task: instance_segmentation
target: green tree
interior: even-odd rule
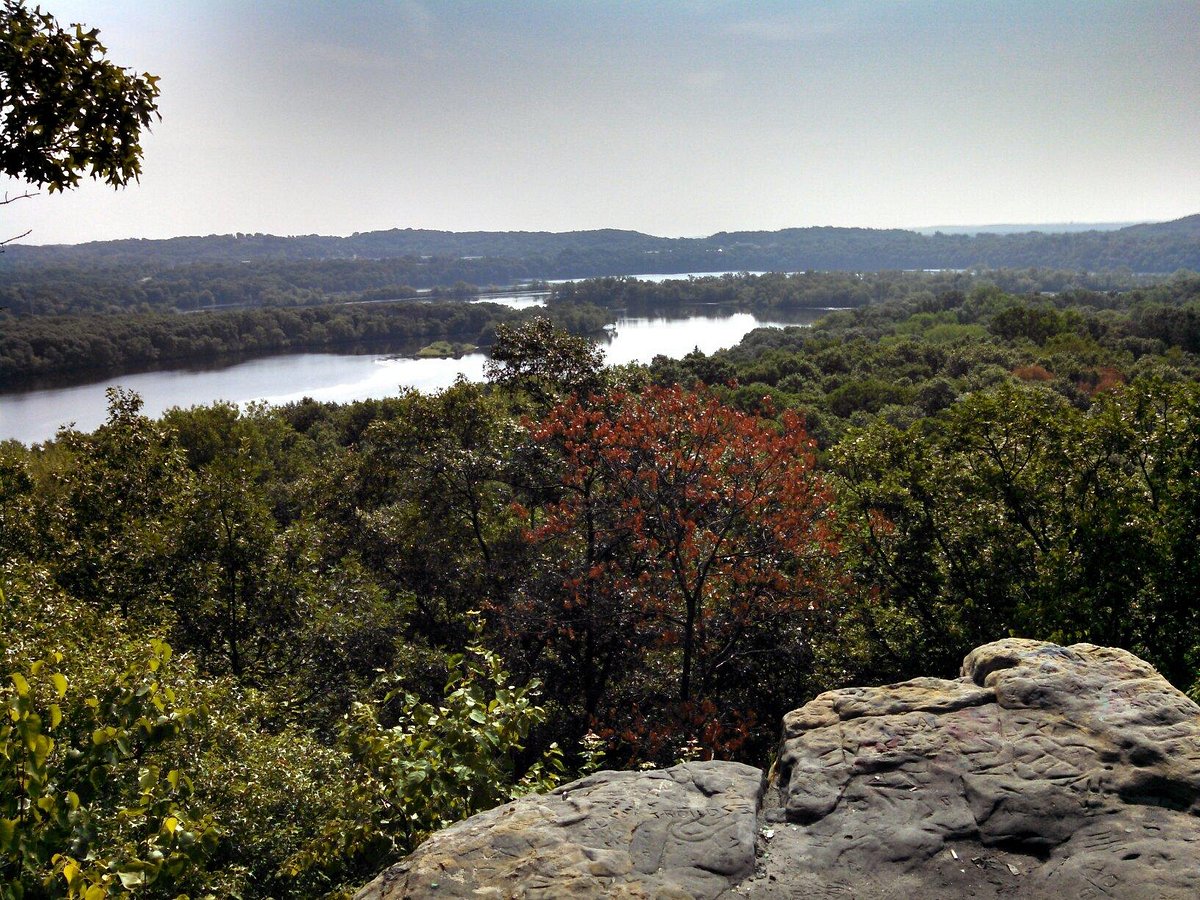
[[[1141,379],[1081,411],[1047,388],[1003,383],[953,404],[939,420],[926,420],[905,431],[880,423],[850,433],[833,454],[846,546],[863,592],[856,619],[863,636],[903,674],[954,671],[962,655],[974,645],[1012,635],[1069,643],[1080,641],[1123,646],[1145,657],[1180,687],[1190,686],[1198,661],[1198,616],[1194,601],[1200,570],[1195,538],[1200,502],[1194,474],[1200,464],[1200,391],[1194,383]]]
[[[364,877],[411,850],[432,833],[455,822],[526,793],[549,790],[561,781],[563,769],[560,749],[554,744],[522,773],[516,762],[532,729],[546,720],[546,710],[536,702],[542,685],[535,679],[517,687],[498,655],[482,646],[482,618],[475,612],[468,617],[472,636],[465,654],[452,656],[444,697],[436,706],[400,689],[387,696],[399,704],[398,722],[390,727],[381,723],[382,709],[371,703],[356,704],[347,719],[341,740],[349,755],[352,774],[350,794],[322,833],[287,863],[286,870],[297,876],[342,871],[347,881]]]
[[[198,475],[183,512],[173,576],[176,585],[175,606],[180,628],[201,655],[205,666],[217,672],[226,666],[236,678],[260,676],[271,670],[276,642],[287,638],[295,611],[278,593],[272,571],[275,524],[262,497],[256,463],[245,442],[206,466]]]
[[[535,317],[517,328],[499,324],[486,368],[487,377],[491,382],[527,392],[537,404],[547,404],[566,394],[574,394],[583,397],[602,388],[603,353],[593,341],[558,329],[549,318]]]
[[[158,79],[150,74],[139,75],[110,62],[96,30],[77,25],[65,30],[54,17],[38,8],[27,9],[23,0],[4,0],[0,17],[0,172],[54,192],[77,186],[84,174],[118,187],[138,178],[141,171],[141,133],[157,115]]]
[[[172,665],[170,648],[157,638],[130,640],[115,617],[77,605],[34,569],[0,566],[0,736],[0,896],[8,900],[67,897],[93,899],[133,892],[149,897],[171,896],[208,883],[204,868],[219,836],[210,818],[196,802],[186,760],[186,736],[197,728],[205,713],[183,701],[184,685],[191,686],[185,666]]]
[[[360,554],[364,562],[397,597],[412,596],[417,604],[415,622],[434,642],[461,646],[461,618],[465,610],[503,589],[504,570],[510,567],[512,537],[520,527],[510,510],[529,455],[528,436],[505,408],[501,399],[480,386],[462,382],[431,397],[410,391],[401,397],[399,415],[387,421],[377,421],[366,430],[358,453],[353,455],[349,477],[333,472],[326,542]]]
[[[129,614],[136,612],[159,619],[162,615],[166,565],[178,536],[182,503],[193,481],[170,429],[141,415],[142,399],[132,392],[109,388],[109,420],[90,435],[71,430],[59,433],[49,475],[43,479],[34,504],[37,551],[63,587],[81,601]]]

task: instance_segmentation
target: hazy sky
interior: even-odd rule
[[[883,227],[1014,222],[1166,220],[1200,211],[1200,1],[1075,0],[792,2],[494,2],[258,0],[40,0],[63,23],[79,20],[99,28],[114,62],[162,76],[161,121],[146,139],[143,182],[119,192],[97,185],[0,207],[6,234],[33,227],[32,243],[236,232],[340,234],[397,227],[473,230],[564,230],[617,226],[670,236],[814,225]]]

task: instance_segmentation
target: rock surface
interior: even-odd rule
[[[778,764],[764,787],[759,770],[733,763],[692,763],[657,772],[598,774],[542,796],[525,798],[446,829],[358,893],[360,900],[396,900],[403,897],[714,897],[915,898],[919,897],[1200,898],[1200,709],[1147,665],[1126,651],[1083,644],[1070,647],[1013,639],[982,646],[967,656],[959,680],[921,679],[887,687],[846,689],[826,693],[785,717]]]
[[[754,872],[761,770],[736,763],[698,762],[652,772],[601,772],[545,794],[523,798],[466,820],[440,832],[358,894],[358,898],[447,897],[609,897],[716,898]]]

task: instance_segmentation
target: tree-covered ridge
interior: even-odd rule
[[[224,263],[198,263],[164,269],[139,264],[100,268],[83,263],[32,270],[15,269],[0,274],[0,296],[8,316],[116,312],[174,311],[208,311],[224,308],[313,305],[325,302],[364,302],[412,299],[425,290],[429,298],[466,297],[476,292],[471,284],[512,283],[528,277],[528,266],[508,261],[401,258],[395,260],[267,262],[256,264]]]
[[[967,291],[981,283],[1016,295],[1072,294],[1075,304],[1105,307],[1126,305],[1157,285],[1188,283],[1188,273],[1178,273],[1177,277],[1135,276],[1128,273],[1087,273],[1064,270],[1031,268],[959,271],[922,271],[832,272],[816,271],[721,274],[655,281],[618,277],[606,277],[558,284],[551,287],[551,306],[558,302],[587,303],[604,307],[655,311],[709,305],[746,309],[770,314],[773,310],[858,308],[887,301],[918,300],[925,302],[946,292]]]
[[[607,760],[621,766],[713,755],[762,761],[782,713],[829,687],[954,673],[966,649],[1004,634],[1126,646],[1188,689],[1200,670],[1196,536],[1200,523],[1199,281],[1186,276],[1124,291],[1011,292],[996,285],[879,276],[881,296],[805,329],[759,330],[730,351],[609,371],[588,344],[536,321],[499,327],[490,383],[340,406],[306,401],[279,408],[212,405],[145,419],[134,396],[114,393],[108,423],[90,435],[66,431],[42,447],[0,447],[0,649],[8,723],[0,733],[2,877],[34,896],[100,895],[302,897],[346,891],[447,821]],[[767,304],[790,280],[715,280],[711,289],[757,291]],[[828,290],[834,282],[794,280],[806,290]]]
[[[220,235],[17,248],[0,259],[0,273],[6,281],[44,270],[62,272],[78,266],[148,275],[188,266],[247,267],[271,271],[284,264],[345,262],[339,271],[372,271],[389,266],[395,283],[431,286],[436,272],[445,286],[460,278],[476,284],[511,283],[522,278],[546,279],[625,275],[652,272],[759,271],[1010,268],[1042,267],[1094,272],[1115,271],[1170,273],[1182,268],[1200,270],[1200,216],[1190,216],[1172,222],[1133,226],[1113,231],[960,235],[860,228],[814,227],[765,232],[723,232],[702,238],[663,238],[629,231],[605,230],[559,233],[537,232],[450,232],[404,229],[356,234],[348,237],[247,235]]]
[[[471,296],[479,285],[510,284],[537,277],[537,268],[527,263],[493,259],[405,258],[398,259],[267,262],[250,264],[200,263],[162,269],[141,265],[102,267],[77,264],[34,270],[0,270],[0,321],[10,317],[86,313],[169,311],[210,311],[214,309],[312,305],[334,302],[411,300],[420,290],[435,298]],[[606,306],[638,301],[640,289],[646,299],[660,304],[670,302],[668,291],[694,296],[697,302],[735,302],[744,288],[775,293],[783,305],[859,305],[895,296],[901,290],[962,288],[982,276],[1013,292],[1058,291],[1067,289],[1124,290],[1162,279],[1121,272],[1090,273],[1076,269],[1048,268],[997,271],[985,267],[951,272],[888,271],[848,272],[799,271],[792,276],[775,272],[755,278],[695,278],[666,288],[606,274],[592,285],[562,285],[555,290],[562,298],[592,293],[592,301]],[[603,274],[620,270],[615,267],[599,267]]]

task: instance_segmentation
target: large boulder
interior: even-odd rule
[[[356,898],[459,897],[627,897],[715,898],[754,873],[762,771],[738,763],[697,762],[651,772],[601,772],[542,795],[528,797],[480,814],[434,835],[407,859],[392,867],[358,894]]]
[[[758,769],[732,763],[692,763],[657,772],[600,773],[541,796],[525,798],[446,829],[360,891],[360,900],[418,897],[803,897],[830,898],[977,897],[1200,898],[1200,709],[1138,658],[1124,651],[1084,644],[1067,647],[1013,638],[980,647],[966,658],[959,680],[922,678],[892,686],[830,691],[785,717],[778,761],[765,783]]]

